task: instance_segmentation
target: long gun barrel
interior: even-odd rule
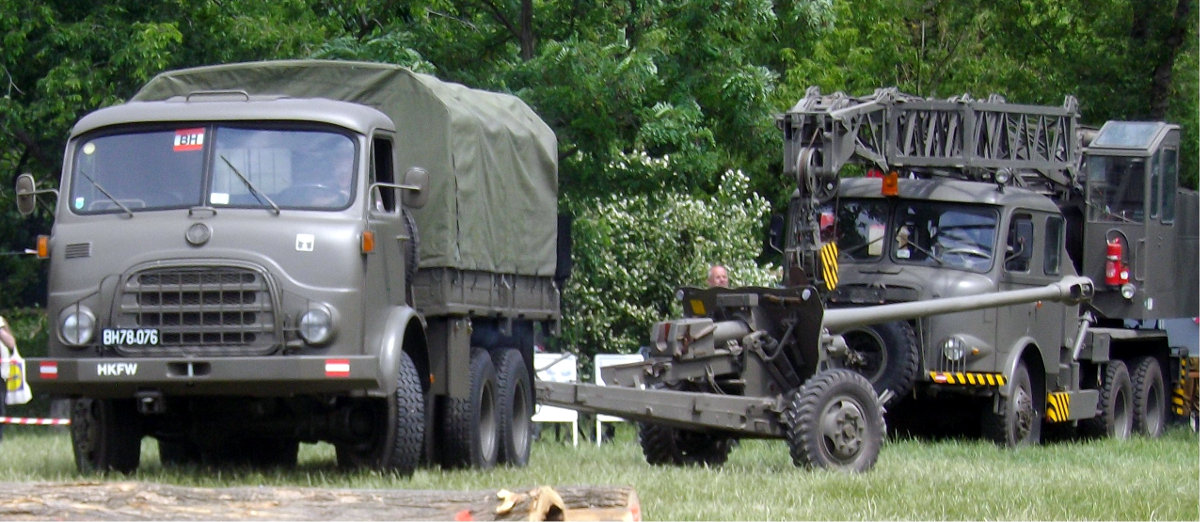
[[[856,308],[832,309],[824,311],[823,326],[831,332],[838,332],[854,327],[899,320],[913,319],[938,314],[968,311],[1027,303],[1046,300],[1068,302],[1078,302],[1091,299],[1094,293],[1093,282],[1088,277],[1068,276],[1057,282],[1042,287],[985,294]]]

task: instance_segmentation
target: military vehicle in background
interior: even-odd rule
[[[785,170],[798,184],[786,218],[772,224],[772,244],[784,251],[784,288],[681,289],[684,318],[654,324],[644,361],[602,369],[607,386],[537,382],[539,398],[551,404],[640,420],[640,442],[648,462],[659,464],[721,464],[739,437],[786,438],[795,465],[863,472],[874,466],[884,431],[883,410],[944,395],[966,400],[969,409],[939,409],[941,416],[959,419],[978,414],[983,434],[1007,446],[1040,442],[1043,423],[1124,437],[1136,429],[1154,436],[1162,432],[1167,416],[1167,387],[1177,386],[1184,348],[1172,346],[1154,319],[1197,315],[1197,196],[1178,187],[1179,128],[1159,122],[1109,122],[1097,132],[1080,132],[1074,99],[1059,108],[1009,104],[1000,98],[927,100],[884,89],[869,97],[825,96],[813,89],[777,122],[784,135]],[[866,177],[842,179],[853,163]]]
[[[965,419],[978,410],[983,434],[1005,444],[1036,443],[1044,423],[1123,438],[1136,431],[1155,436],[1162,433],[1186,348],[1171,345],[1157,319],[1197,316],[1197,221],[1200,216],[1196,192],[1178,187],[1179,126],[1158,122],[1106,122],[1099,130],[1080,127],[1076,101],[1069,96],[1061,107],[1009,104],[1002,97],[925,99],[882,88],[869,96],[823,95],[813,87],[801,101],[776,120],[785,137],[785,170],[799,181],[788,214],[785,254],[786,285],[815,284],[831,312],[860,307],[989,294],[1044,285],[1066,276],[1082,275],[1096,282],[1092,299],[1080,303],[1045,301],[890,321],[828,332],[842,335],[847,347],[837,364],[865,374],[879,392],[917,401],[916,409],[931,410],[920,402],[935,398],[971,398],[970,406],[939,408],[942,418]]]
[[[67,145],[52,234],[39,240],[39,253],[50,261],[48,315],[53,326],[46,359],[30,359],[30,381],[38,391],[73,398],[71,435],[79,469],[136,470],[143,436],[156,438],[163,463],[247,461],[262,464],[295,464],[299,442],[328,441],[336,446],[338,464],[410,473],[422,462],[475,467],[526,464],[531,446],[532,350],[538,336],[558,329],[560,291],[570,260],[558,247],[556,139],[553,133],[524,103],[512,96],[475,90],[391,65],[346,62],[283,61],[224,65],[166,72],[149,81],[130,102],[91,113],[76,123]],[[31,175],[17,180],[18,205],[25,214],[35,209],[37,189]]]

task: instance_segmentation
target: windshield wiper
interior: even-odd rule
[[[78,172],[85,177],[91,184],[112,202],[125,212],[130,218],[134,217],[134,213],[126,206],[113,196],[104,188],[82,169]]]
[[[221,158],[238,177],[242,180],[259,202],[269,204],[275,215],[280,215],[280,207],[264,193],[259,189],[245,176],[222,154]]]

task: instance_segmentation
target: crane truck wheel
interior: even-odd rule
[[[870,382],[860,374],[846,369],[822,370],[806,381],[800,388],[789,393],[784,410],[785,432],[793,462],[796,466],[856,472],[865,472],[873,467],[878,457],[885,431],[882,409]]]
[[[1027,367],[1024,363],[1019,363],[1010,380],[1011,390],[1008,396],[1000,395],[995,408],[985,409],[982,416],[982,432],[985,437],[1002,446],[1013,447],[1038,444],[1041,440],[1042,416],[1033,392],[1034,387]]]
[[[528,462],[532,441],[532,392],[530,379],[525,360],[517,349],[505,348],[495,353],[497,361],[497,397],[499,444],[498,462],[514,466],[525,466]]]
[[[473,348],[470,363],[470,377],[471,387],[469,396],[462,399],[444,397],[441,403],[441,432],[439,437],[442,465],[448,468],[469,468],[488,469],[494,467],[498,459],[498,415],[496,402],[497,380],[495,368],[487,352],[479,348]]]
[[[1132,434],[1134,422],[1132,387],[1128,368],[1124,362],[1119,360],[1113,360],[1107,363],[1102,384],[1096,417],[1081,421],[1080,428],[1084,434],[1095,437],[1107,436],[1119,439],[1127,439]]]
[[[680,466],[691,465],[715,467],[725,463],[734,445],[735,439],[724,434],[675,428],[659,424],[649,423],[639,423],[639,441],[647,462],[652,465],[673,465]],[[660,382],[650,387],[654,389],[684,390],[686,385],[681,383],[672,387]],[[702,391],[693,386],[690,391]]]
[[[396,391],[384,400],[372,400],[368,409],[369,432],[363,440],[356,443],[339,443],[335,445],[338,465],[343,468],[370,467],[383,471],[392,471],[406,476],[412,474],[420,463],[424,447],[426,421],[425,400],[420,377],[410,354],[401,352]]]
[[[1133,371],[1131,377],[1133,393],[1133,408],[1134,428],[1136,432],[1153,438],[1160,437],[1165,430],[1167,411],[1164,380],[1161,366],[1157,358],[1150,356],[1145,356],[1133,361]]]
[[[142,434],[140,418],[133,400],[79,398],[73,402],[71,417],[71,437],[77,469],[81,472],[116,471],[128,474],[136,470],[140,463],[140,450]]]
[[[863,375],[871,384],[877,395],[887,390],[891,390],[896,398],[903,397],[911,390],[917,378],[919,349],[915,334],[910,324],[904,321],[894,321],[849,330],[842,334],[852,355],[845,367]]]

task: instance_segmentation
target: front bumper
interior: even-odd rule
[[[34,392],[62,396],[83,396],[97,398],[131,398],[136,392],[152,390],[168,395],[222,395],[280,397],[320,393],[346,393],[359,392],[372,395],[382,393],[383,381],[377,358],[370,356],[265,356],[259,357],[183,358],[112,358],[28,359],[26,363],[29,384]]]

